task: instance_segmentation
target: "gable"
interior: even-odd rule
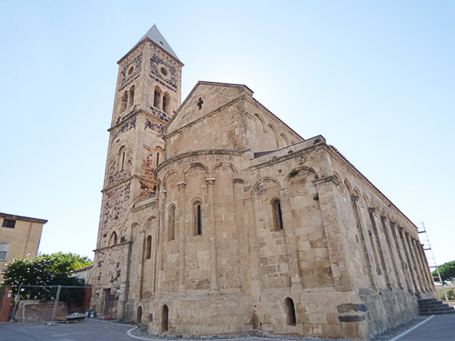
[[[194,88],[177,111],[173,118],[166,129],[166,133],[169,134],[211,113],[236,99],[245,95],[252,97],[253,92],[250,89],[243,85],[206,82],[198,82]]]

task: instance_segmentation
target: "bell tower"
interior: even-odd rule
[[[103,195],[95,259],[95,266],[91,276],[91,284],[104,289],[97,289],[92,298],[98,312],[105,316],[122,316],[122,301],[126,300],[128,264],[131,251],[132,226],[131,215],[134,204],[153,195],[158,187],[154,175],[154,169],[164,158],[164,142],[162,138],[165,126],[170,120],[181,103],[181,70],[183,65],[165,39],[154,25],[125,56],[118,61],[119,68],[111,126],[108,130],[110,134],[103,189]]]

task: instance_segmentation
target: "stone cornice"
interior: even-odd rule
[[[367,186],[370,186],[373,191],[377,193],[379,197],[383,198],[389,205],[386,205],[390,208],[393,207],[397,212],[400,215],[408,221],[411,225],[415,227],[416,231],[419,231],[416,225],[397,207],[371,182],[348,160],[333,146],[329,145],[328,151],[332,157],[336,158],[340,163],[345,164],[347,169],[352,171],[353,174],[366,181]]]
[[[227,149],[204,149],[200,150],[190,151],[178,154],[164,161],[158,165],[155,169],[155,174],[157,174],[161,169],[166,167],[170,162],[175,162],[175,161],[194,156],[207,155],[227,155],[240,156],[248,150],[242,151],[233,150]]]
[[[139,107],[138,109],[122,120],[120,122],[113,125],[109,128],[108,127],[107,131],[110,132],[126,123],[126,122],[139,115],[140,114],[144,114],[148,117],[155,120],[164,125],[167,125],[168,123],[160,119],[154,115],[152,114],[146,109]]]
[[[128,245],[134,243],[131,241],[126,241],[124,242],[118,243],[110,246],[106,246],[101,248],[95,249],[94,248],[93,252],[101,252],[107,249],[110,249],[115,247]]]
[[[337,186],[339,186],[341,184],[340,180],[338,180],[335,176],[329,175],[331,176],[328,176],[313,180],[312,182],[316,185],[317,185],[328,182],[332,182]]]
[[[119,182],[106,187],[100,191],[103,193],[104,193],[122,185],[128,182],[130,182],[134,179],[136,179],[154,183],[156,184],[156,181],[150,179],[137,175],[132,175],[126,179]]]

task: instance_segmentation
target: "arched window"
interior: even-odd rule
[[[167,305],[164,305],[161,310],[161,332],[164,332],[168,331],[169,327],[169,310]]]
[[[199,236],[202,235],[202,209],[201,204],[200,202],[196,202],[194,205],[194,213],[193,211],[194,217],[194,234],[195,236]]]
[[[156,165],[157,167],[160,161],[160,154],[161,153],[157,152],[156,157]]]
[[[109,246],[112,246],[117,244],[117,235],[115,231],[113,232],[112,233],[109,240]]]
[[[142,307],[140,306],[138,306],[137,311],[137,315],[136,322],[140,324],[142,323]]]
[[[170,98],[169,94],[167,92],[165,93],[164,93],[162,105],[162,110],[166,113],[168,113],[169,112]]]
[[[135,88],[134,84],[130,89],[129,91],[128,102],[128,107],[132,106],[134,103]]]
[[[294,302],[291,298],[287,297],[284,303],[285,303],[286,319],[287,325],[294,326],[296,325],[296,316]]]
[[[145,253],[145,257],[146,259],[150,259],[151,257],[152,239],[152,237],[149,235],[147,238],[145,248],[146,246]]]
[[[173,205],[169,208],[168,221],[168,241],[171,241],[175,239],[175,206]]]
[[[122,96],[121,99],[120,111],[123,112],[127,107],[128,95],[127,91],[125,91]]]
[[[276,231],[283,230],[283,221],[282,217],[281,204],[279,199],[274,199],[272,202],[273,219],[274,227],[274,228]]]
[[[124,170],[125,162],[126,150],[125,146],[123,146],[119,149],[118,160],[118,171],[122,171]]]
[[[155,87],[154,94],[154,107],[158,108],[160,107],[161,99],[161,91],[159,87]]]

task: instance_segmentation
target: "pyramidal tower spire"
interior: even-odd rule
[[[129,279],[128,263],[129,243],[135,235],[131,215],[135,204],[148,198],[152,200],[158,186],[154,174],[154,169],[164,158],[164,146],[163,135],[164,127],[171,119],[181,102],[181,70],[183,65],[155,24],[134,46],[129,52],[118,61],[119,67],[111,125],[108,130],[110,134],[103,189],[103,195],[95,260],[98,265],[93,274],[94,284],[105,289],[93,296],[97,305],[104,307],[106,316],[124,315],[125,302],[129,300],[128,293]],[[115,300],[108,304],[102,298]]]

